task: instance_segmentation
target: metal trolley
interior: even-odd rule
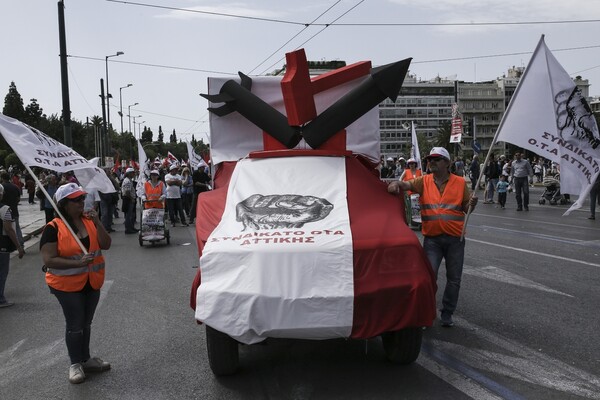
[[[140,213],[141,215],[141,221],[140,230],[138,236],[140,246],[144,246],[144,242],[149,242],[153,245],[157,242],[165,240],[167,244],[170,244],[170,233],[166,223],[165,204],[164,200],[159,201],[163,204],[163,208],[146,208],[146,203],[156,203],[158,200],[147,200],[142,202]]]

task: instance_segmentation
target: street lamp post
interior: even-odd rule
[[[128,106],[128,110],[129,126],[129,132],[132,133],[131,126],[131,115],[130,108],[139,104],[138,102],[137,102],[133,104]]]
[[[138,118],[142,117],[142,115],[138,115],[136,116],[130,117],[133,118],[134,126],[133,137],[136,138],[135,132],[136,118]]]
[[[107,93],[106,91],[107,111],[107,119],[108,129],[110,129],[110,113],[109,100],[111,96],[110,93],[109,88],[109,84],[108,63],[108,59],[112,57],[120,56],[125,54],[121,51],[117,51],[116,54],[105,56],[106,76],[106,85]]]
[[[134,85],[130,83],[123,87],[121,87],[119,88],[120,94],[120,111],[119,111],[121,126],[121,135],[123,135],[123,116],[122,97],[122,89],[127,88],[132,86]]]
[[[147,121],[143,121],[139,123],[137,123],[138,127],[138,140],[141,140],[141,125],[145,123]]]

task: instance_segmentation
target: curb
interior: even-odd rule
[[[29,240],[33,237],[39,235],[43,230],[45,225],[38,228],[36,228],[33,232],[27,233],[26,232],[23,236],[23,239],[25,242]]]

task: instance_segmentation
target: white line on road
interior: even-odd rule
[[[19,350],[29,338],[23,339],[19,341],[14,345],[0,353],[0,388],[17,379],[22,379],[34,375],[40,371],[49,369],[50,367],[65,358],[64,345],[64,336],[48,344],[33,348],[19,354]],[[114,281],[110,280],[104,283],[97,308],[97,311],[100,307]]]
[[[465,265],[463,272],[469,275],[476,276],[496,281],[521,287],[529,288],[542,291],[561,295],[569,297],[574,297],[574,296],[555,290],[543,285],[518,275],[493,266],[477,267]]]
[[[464,346],[436,339],[432,339],[428,342],[437,349],[480,371],[485,371],[565,393],[588,398],[600,400],[600,378],[583,370],[571,366],[549,356],[487,330],[458,317],[454,317],[458,326],[481,337],[492,344],[506,351],[505,353]]]
[[[64,357],[64,338],[60,338],[48,344],[30,349],[18,355],[16,350],[26,342],[26,338],[20,341],[8,351],[0,353],[0,387],[6,386],[13,381],[37,374],[39,371],[48,369]]]
[[[600,267],[600,264],[585,261],[554,255],[516,247],[503,245],[491,242],[483,241],[470,238],[465,239],[469,241],[488,245],[502,248],[515,251],[518,251],[530,254],[552,258],[569,262],[581,264],[596,267]]]
[[[532,232],[520,230],[504,228],[494,226],[486,225],[472,225],[475,227],[489,230],[493,230],[506,233],[509,233],[513,235],[525,236],[537,238],[547,240],[555,241],[568,244],[590,246],[595,243],[600,243],[600,241],[587,241],[571,238],[566,238],[562,236],[549,235],[536,232]]]
[[[442,364],[435,361],[425,354],[422,351],[416,363],[422,367],[435,375],[461,392],[474,399],[489,400],[501,400],[502,397],[497,396],[478,384]]]
[[[589,227],[577,225],[569,225],[565,223],[560,223],[552,222],[541,220],[535,220],[534,223],[539,224],[554,225],[562,227],[568,227],[575,228],[581,230],[592,230],[596,231],[600,228],[593,227]],[[475,213],[470,214],[473,215],[489,218],[489,217],[510,220],[514,220],[519,222],[523,222],[523,218],[510,217],[499,215],[489,214]]]

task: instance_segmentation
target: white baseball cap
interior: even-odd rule
[[[178,169],[178,165],[176,164],[172,164],[169,169],[169,171],[171,171],[175,169]]]
[[[128,167],[130,168],[127,168],[125,172],[126,174],[131,172],[135,172],[134,168]]]
[[[57,203],[61,201],[62,199],[66,198],[73,199],[83,195],[87,194],[82,187],[74,183],[67,183],[67,184],[60,186],[56,191],[54,196]]]
[[[430,153],[426,158],[441,157],[446,159],[446,160],[450,161],[450,156],[448,152],[445,148],[441,147],[433,147],[430,152]]]

